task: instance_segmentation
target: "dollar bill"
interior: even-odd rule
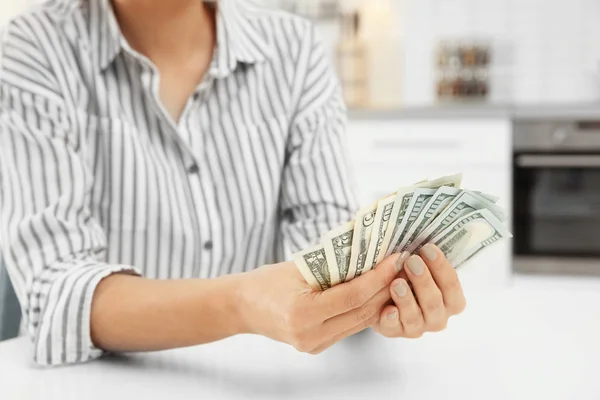
[[[359,210],[356,215],[354,231],[353,232],[353,241],[351,251],[351,256],[349,270],[346,277],[346,281],[352,280],[362,274],[365,265],[367,252],[369,247],[372,229],[377,209],[377,203]]]
[[[379,201],[372,226],[371,235],[368,251],[367,251],[365,264],[362,273],[368,271],[374,268],[383,257],[382,246],[385,235],[389,225],[390,218],[395,202],[397,195],[393,195]]]
[[[389,229],[386,231],[381,248],[382,247],[384,253],[383,256],[387,257],[391,254],[393,249],[390,243],[398,230],[403,220],[410,203],[413,197],[414,192],[419,186],[410,186],[399,190],[396,198],[394,202],[394,206],[390,215]]]
[[[293,259],[296,265],[304,278],[314,291],[323,291],[329,289],[331,286],[331,279],[324,246],[320,245],[319,246],[294,254]]]
[[[485,204],[485,208],[489,209],[496,217],[502,221],[506,221],[507,217],[503,209],[495,204],[497,201],[490,200],[489,195],[484,194],[480,192],[472,191],[466,191],[476,198],[480,200],[481,202]]]
[[[460,189],[448,187],[440,187],[429,200],[420,213],[402,240],[400,250],[404,251],[410,246],[420,233],[424,231],[441,212],[461,193]]]
[[[393,248],[390,254],[399,252],[402,250],[403,240],[420,213],[427,203],[435,193],[437,189],[417,188],[414,193],[407,207],[404,217],[397,228],[395,235],[392,239],[391,244]]]
[[[430,225],[418,233],[417,237],[405,250],[416,254],[421,248],[458,219],[464,215],[480,209],[489,209],[498,219],[502,220],[504,213],[500,211],[499,215],[495,209],[490,208],[493,204],[477,193],[469,191],[463,191],[452,200],[452,201],[435,219]]]
[[[478,191],[471,191],[483,197],[487,200],[495,204],[496,203],[498,202],[500,198],[498,196],[492,195]]]
[[[340,283],[345,281],[349,270],[351,258],[351,252],[355,222],[351,221],[327,233],[322,239],[322,244],[324,248],[329,269],[329,273],[332,287]]]
[[[414,192],[417,188],[424,188],[437,189],[444,186],[459,188],[462,182],[462,174],[456,174],[439,178],[429,181],[423,181],[408,187],[402,188],[397,191],[395,203],[390,218],[389,226],[382,242],[379,262],[384,258],[390,256],[394,250],[393,239],[398,237],[398,232],[402,226],[402,222],[413,196]]]
[[[457,188],[460,188],[462,183],[463,176],[462,172],[458,174],[445,176],[424,182],[416,186],[430,188],[434,188],[436,189],[445,186]]]
[[[473,211],[459,218],[432,240],[433,244],[437,245],[446,256],[449,261],[455,268],[459,268],[483,250],[502,239],[512,237],[512,235],[499,219],[497,219],[491,211],[487,209]]]
[[[348,282],[373,268],[387,256],[394,252],[406,251],[417,253],[425,243],[433,243],[440,247],[448,259],[457,269],[485,249],[501,239],[512,236],[503,223],[506,219],[505,211],[496,204],[498,197],[477,191],[461,190],[462,174],[439,178],[432,181],[422,181],[404,188],[358,211],[355,220],[338,227],[324,235],[319,246],[294,254],[293,258],[302,275],[314,290],[323,291],[343,282]]]

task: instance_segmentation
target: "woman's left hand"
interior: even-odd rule
[[[421,256],[413,255],[405,262],[402,274],[411,282],[413,291],[409,286],[406,279],[400,278],[393,281],[390,287],[390,292],[394,304],[383,308],[379,321],[372,327],[378,332],[387,337],[419,338],[426,332],[438,332],[445,329],[449,318],[462,312],[466,306],[466,302],[461,285],[456,272],[439,248],[429,243],[421,249]]]

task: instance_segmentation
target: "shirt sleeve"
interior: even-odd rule
[[[324,233],[353,219],[358,205],[352,167],[349,162],[346,138],[347,113],[337,77],[321,42],[317,39],[312,27],[308,32],[300,51],[300,59],[297,64],[302,73],[296,74],[300,79],[295,112],[287,145],[286,160],[281,192],[282,236],[282,259],[288,259],[291,254],[316,244]]]
[[[34,43],[29,44],[28,52],[22,52],[5,34],[0,44],[2,48],[0,62],[0,232],[2,250],[7,268],[20,302],[27,334],[32,339],[34,360],[41,365],[56,365],[88,361],[104,354],[92,344],[90,332],[90,317],[93,294],[99,282],[111,274],[124,271],[137,273],[131,266],[109,265],[102,261],[106,243],[105,233],[90,211],[90,197],[94,177],[83,156],[85,145],[80,138],[84,137],[68,108],[44,54],[34,52]]]

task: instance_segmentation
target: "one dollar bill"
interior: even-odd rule
[[[331,286],[331,279],[324,246],[320,245],[319,246],[294,254],[293,259],[300,271],[302,275],[313,290],[322,291],[329,289]]]
[[[388,230],[390,218],[396,199],[396,195],[393,195],[379,201],[377,209],[375,214],[368,251],[367,251],[365,264],[363,269],[363,273],[372,269],[382,260],[384,253],[382,251],[382,247],[387,230]]]
[[[349,270],[346,279],[348,281],[360,276],[363,272],[366,262],[366,258],[369,247],[373,225],[377,208],[377,204],[373,204],[358,211],[356,215],[354,231],[353,232],[353,242],[351,250],[351,256]]]
[[[334,286],[346,280],[350,266],[353,237],[355,222],[351,221],[327,233],[322,239],[322,244],[324,248],[329,269],[331,281],[329,285]]]

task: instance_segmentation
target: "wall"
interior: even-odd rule
[[[496,54],[496,68],[493,72],[494,100],[501,102],[533,103],[548,102],[573,102],[600,99],[600,1],[596,0],[398,0],[407,2],[406,14],[400,16],[404,22],[406,39],[405,44],[406,59],[404,95],[407,103],[428,103],[434,100],[432,56],[437,40],[446,38],[479,37],[490,39]]]
[[[491,44],[494,54],[494,67],[491,73],[492,93],[491,102],[527,104],[600,101],[600,13],[600,0],[393,0],[403,40],[400,50],[404,55],[404,77],[402,89],[404,104],[410,106],[427,105],[435,102],[435,74],[433,62],[436,46],[439,40],[480,38],[486,40]],[[319,25],[327,41],[333,41],[338,30],[330,24],[321,22]],[[389,0],[363,0],[369,3]],[[345,3],[358,0],[341,0]]]

